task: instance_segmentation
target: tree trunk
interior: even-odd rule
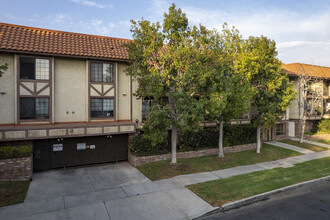
[[[261,137],[260,139],[261,133],[261,125],[258,125],[257,130],[257,149],[256,153],[260,153],[261,145]]]
[[[172,156],[172,160],[171,162],[172,164],[176,164],[177,162],[176,153],[177,137],[177,126],[174,124],[173,126],[172,124],[171,140]]]
[[[303,143],[304,141],[304,135],[306,123],[306,118],[304,115],[303,117],[300,121],[300,134],[299,143]]]
[[[218,156],[221,158],[222,157],[224,157],[223,146],[223,126],[224,122],[223,119],[220,123],[219,128],[219,152]]]

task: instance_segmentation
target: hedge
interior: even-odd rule
[[[8,159],[15,158],[28,157],[32,156],[32,148],[31,146],[27,146],[23,145],[25,146],[0,146],[0,159]]]
[[[214,127],[204,128],[198,132],[187,132],[179,134],[178,137],[177,152],[203,149],[212,148],[218,148],[219,132],[218,128]],[[224,139],[223,141],[224,147],[231,146],[254,143],[256,142],[256,128],[250,125],[246,126],[230,125],[224,125]],[[170,141],[170,133],[167,141],[154,147],[152,147],[149,141],[144,139],[142,134],[137,135],[130,139],[130,152],[138,156],[142,156],[162,154],[169,153],[171,152]]]
[[[329,134],[330,132],[330,120],[328,119],[322,119],[317,126],[317,132],[320,133],[325,133]]]

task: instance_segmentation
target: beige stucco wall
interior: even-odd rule
[[[87,86],[87,82],[88,78],[86,70],[86,60],[82,59],[59,58],[55,58],[54,62],[55,70],[54,81],[55,79],[54,88],[54,98],[55,122],[65,122],[88,121],[88,116],[86,110],[87,103],[86,102]]]
[[[0,53],[0,65],[2,65],[6,63],[8,64],[8,69],[5,73],[0,79],[0,92],[4,92],[7,94],[0,95],[0,123],[3,124],[11,124],[15,123],[15,86],[16,88],[14,65],[14,56],[15,55],[11,54]]]
[[[295,90],[297,93],[297,94],[294,99],[294,100],[291,101],[289,107],[289,118],[292,119],[299,119],[299,88],[298,79],[296,79],[293,81]]]
[[[130,120],[130,77],[126,75],[125,71],[123,71],[127,68],[127,64],[119,63],[117,63],[118,67],[118,75],[117,84],[118,88],[117,90],[118,92],[117,97],[118,113],[117,111],[118,120]]]
[[[86,59],[63,58],[55,57],[53,60],[53,83],[52,87],[53,107],[52,117],[55,123],[60,122],[84,122],[88,121],[89,110],[88,101],[88,63]],[[138,88],[137,82],[133,80],[131,81],[131,77],[126,75],[125,68],[126,70],[128,64],[120,62],[116,62],[117,68],[116,90],[117,120],[132,120],[134,123],[137,118],[140,122],[141,120],[142,100],[130,95],[133,92]],[[16,119],[15,108],[16,102],[15,93],[15,89],[17,85],[15,74],[15,58],[14,54],[0,53],[0,64],[9,63],[9,68],[6,72],[0,79],[0,92],[5,92],[6,94],[0,96],[0,124],[14,124]],[[131,101],[132,103],[132,118],[131,115]],[[114,89],[111,95],[114,95]],[[51,92],[47,90],[43,92]],[[132,92],[131,89],[131,84],[132,82]]]
[[[132,98],[132,102],[133,108],[132,106],[133,112],[133,117],[132,119],[134,123],[136,120],[137,119],[140,123],[142,120],[142,99],[137,97],[133,95]],[[138,88],[138,84],[136,80],[132,80],[132,92],[135,93]]]

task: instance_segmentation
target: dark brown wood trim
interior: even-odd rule
[[[110,122],[111,121],[115,122],[115,117],[93,117],[95,118],[92,117],[90,122],[92,123],[97,121],[100,120],[105,120],[106,122],[107,118]]]
[[[52,85],[52,68],[53,66],[51,57],[36,56],[18,55],[17,56],[17,61],[16,59],[17,65],[17,83],[16,81],[17,89],[17,101],[17,124],[19,124],[22,122],[31,122],[35,121],[36,122],[40,121],[41,122],[43,121],[52,122],[52,87],[49,85]],[[20,107],[19,103],[20,97],[32,97],[49,98],[48,113],[49,111],[49,119],[38,119],[28,120],[20,119]],[[41,80],[37,79],[33,80],[20,79],[20,58],[22,57],[28,57],[38,59],[48,59],[49,61],[49,79],[47,80]],[[34,90],[32,94],[33,95],[20,95],[20,84],[25,90],[26,88],[30,92],[31,90],[26,87],[23,83],[24,82],[33,82],[34,84]],[[42,91],[41,91],[37,93],[37,83],[45,83],[45,82],[49,83],[41,89]],[[40,92],[41,92],[48,87],[49,86],[50,88],[50,94],[48,95],[39,95]]]
[[[0,126],[0,132],[3,131],[11,131],[26,130],[55,129],[76,128],[98,127],[121,126],[130,126],[134,125],[134,122],[127,120],[116,121],[112,120],[101,120],[103,121],[82,122],[67,122],[53,123],[49,123],[49,121],[43,121],[46,123],[27,123],[18,125],[14,124],[6,124],[6,126],[5,127],[2,123]],[[25,121],[28,122],[35,122],[33,121]]]
[[[92,82],[91,80],[91,84],[96,85],[114,85],[114,82]],[[108,62],[99,62],[102,63],[110,63]]]
[[[107,99],[111,99],[111,98],[115,100],[115,96],[106,96],[108,97],[100,96],[90,96],[90,98],[102,98],[103,100],[103,98]]]
[[[36,91],[36,95],[38,95],[42,92],[49,87],[50,87],[50,83],[49,83],[43,87],[38,91]],[[37,83],[36,82],[36,84],[37,84]]]
[[[116,112],[117,106],[117,97],[118,99],[116,92],[119,82],[119,75],[118,76],[118,81],[117,78],[117,74],[120,74],[119,73],[119,70],[118,73],[117,72],[118,67],[119,69],[118,64],[118,62],[114,63],[114,88],[113,86],[114,90],[114,117],[116,120],[117,116],[117,110]],[[118,106],[119,108],[119,105]]]
[[[104,98],[107,94],[108,93],[114,88],[114,86],[109,86],[111,87],[108,89],[104,92],[103,93]],[[103,87],[102,86],[102,88],[103,88]]]
[[[36,94],[37,88],[37,84],[38,83],[34,82],[34,94]]]
[[[19,97],[24,97],[39,98],[50,98],[49,95],[22,95]],[[51,101],[50,99],[49,102]]]
[[[30,90],[30,89],[21,82],[18,82],[19,86],[21,86],[30,93],[31,93],[31,95],[35,96],[36,95],[35,91]],[[35,89],[35,85],[34,83],[34,87]],[[20,95],[19,93],[18,95]]]
[[[91,88],[102,97],[102,93],[100,93],[91,83],[90,88]],[[102,86],[102,88],[103,88],[103,87]]]
[[[113,62],[98,60],[87,60],[88,64],[88,122],[90,122],[93,120],[100,120],[112,119],[112,120],[116,118],[116,82],[117,84],[116,73],[117,63]],[[113,117],[101,118],[92,118],[91,115],[91,98],[110,98],[114,99],[114,115]],[[92,62],[104,63],[108,63],[113,65],[113,82],[91,82],[91,69],[90,67]],[[109,96],[105,97],[105,95],[107,92],[111,91],[112,87],[114,90],[114,96]],[[104,85],[113,85],[106,92],[106,93],[104,91]],[[101,96],[91,96],[91,89],[93,89],[96,93],[100,95]],[[92,85],[101,85],[101,92],[100,92]]]
[[[24,122],[22,123],[27,122],[50,122],[50,119],[20,119],[20,122]]]
[[[132,94],[133,94],[132,87],[133,89],[132,82],[132,76],[130,76],[130,120],[133,120],[133,109]]]
[[[91,104],[90,97],[91,89],[90,74],[91,70],[90,72],[90,61],[88,60],[86,60],[88,69],[88,78],[87,76],[88,80],[88,104],[87,102],[88,107],[87,105],[88,111],[88,122],[90,122],[91,116],[91,109],[90,105],[91,107],[90,102]]]

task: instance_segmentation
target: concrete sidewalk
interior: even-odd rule
[[[330,145],[322,143],[321,143],[314,141],[307,140],[303,139],[305,140],[302,142],[307,143],[323,147],[328,148],[330,149]],[[297,138],[291,137],[290,139],[295,141],[299,141],[299,138]]]
[[[314,153],[314,151],[302,148],[288,144],[280,142],[272,141],[268,141],[270,142],[264,142],[267,144],[284,148],[298,152],[304,154]]]
[[[58,191],[54,191],[47,198],[40,195],[35,198],[30,194],[26,202],[16,205],[4,207],[0,208],[0,219],[107,219],[189,219],[200,216],[216,209],[218,207],[213,207],[185,187],[185,186],[204,182],[253,172],[281,167],[285,168],[294,166],[295,164],[326,157],[330,157],[330,151],[323,151],[321,152],[307,153],[303,155],[279,160],[244,166],[237,167],[209,172],[198,173],[178,176],[168,179],[156,181],[152,181],[141,178],[141,182],[128,181],[125,178],[118,182],[107,177],[101,187],[95,187],[100,185],[91,184],[91,180],[86,181],[96,188],[91,191],[81,191],[77,194],[72,194],[68,193],[64,194]],[[136,171],[129,169],[129,175],[132,175]],[[106,182],[113,181],[113,188]],[[113,170],[105,171],[101,168],[102,172],[114,172]],[[89,171],[85,171],[84,173],[92,173]],[[71,185],[68,189],[74,189]],[[95,178],[95,173],[91,177]]]

